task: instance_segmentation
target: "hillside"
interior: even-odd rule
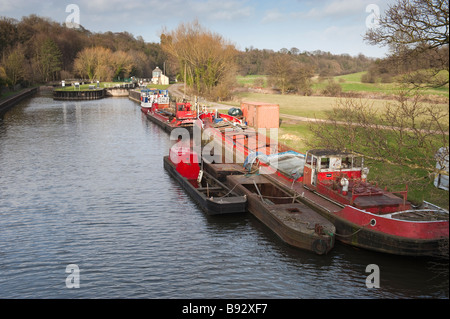
[[[388,98],[404,87],[401,83],[382,83],[379,81],[375,83],[366,83],[362,82],[362,78],[367,71],[358,72],[344,75],[331,76],[326,79],[322,78],[317,75],[313,77],[311,84],[312,90],[312,95],[317,96],[325,95],[323,92],[327,85],[331,82],[339,84],[342,93],[355,93],[362,97],[381,98]],[[252,92],[258,92],[258,89],[266,89],[266,92],[270,92],[270,86],[267,75],[249,75],[247,76],[237,76],[237,82],[239,86],[249,89]],[[437,88],[431,87],[423,88],[423,93],[436,98],[441,102],[445,102],[445,98],[449,99],[449,88],[448,84]],[[448,79],[449,73],[446,71],[442,71],[441,76],[443,72]]]

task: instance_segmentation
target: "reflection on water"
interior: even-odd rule
[[[263,225],[249,214],[229,216],[205,216],[178,185],[163,169],[163,157],[171,144],[168,134],[147,120],[135,103],[127,99],[109,99],[81,102],[59,102],[45,96],[39,96],[22,103],[7,113],[0,125],[0,298],[338,298],[448,298],[448,288],[441,285],[448,277],[438,275],[428,260],[383,255],[338,244],[328,256],[318,256],[286,245]],[[380,269],[380,289],[367,289],[365,267],[376,263]],[[80,289],[66,289],[66,267],[74,263],[80,268]]]

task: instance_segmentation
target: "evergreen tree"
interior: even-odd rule
[[[38,73],[38,77],[42,82],[46,82],[57,79],[57,72],[61,70],[61,60],[62,56],[61,52],[58,47],[52,39],[47,38],[42,42],[36,44],[34,62],[34,66]]]

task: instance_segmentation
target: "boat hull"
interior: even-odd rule
[[[391,222],[393,227],[397,224],[399,229],[411,228],[408,222],[396,221],[383,221],[381,216],[374,217],[363,212],[359,213],[364,216],[359,218],[369,219],[368,222],[362,225],[349,221],[349,210],[355,214],[353,207],[347,206],[342,210],[334,214],[322,212],[322,215],[330,220],[336,226],[336,239],[346,244],[383,253],[408,256],[441,256],[448,247],[448,238],[443,237],[439,238],[422,238],[401,236],[377,230],[377,226],[382,226],[383,222]],[[370,220],[375,220],[375,225],[371,225]],[[405,225],[401,226],[402,222]]]
[[[434,256],[438,257],[447,254],[448,258],[448,223],[442,222],[434,225],[441,228],[440,233],[445,235],[442,237],[407,237],[408,232],[405,232],[405,225],[408,221],[391,221],[391,226],[386,223],[390,221],[383,220],[382,215],[378,215],[360,210],[351,206],[338,206],[328,201],[307,189],[300,183],[290,183],[273,174],[268,178],[275,182],[286,191],[291,194],[300,194],[299,199],[334,224],[336,228],[336,240],[349,245],[378,252],[396,255],[411,256]],[[394,229],[398,227],[397,232],[386,233],[386,229]],[[424,222],[424,225],[416,224],[416,227],[426,227]],[[398,235],[401,229],[403,236]],[[412,236],[410,231],[408,236]],[[370,221],[374,219],[375,223]]]
[[[295,247],[313,252],[319,255],[327,254],[334,246],[334,236],[335,228],[333,224],[302,203],[296,202],[292,202],[292,199],[279,198],[284,200],[280,203],[275,203],[267,200],[260,192],[265,193],[269,187],[277,187],[260,176],[228,175],[227,180],[229,187],[235,188],[237,193],[247,196],[248,202],[248,211],[269,228],[279,237],[288,244]],[[257,186],[253,189],[252,185],[253,181]],[[258,189],[255,194],[256,187],[261,187],[261,190]],[[276,194],[271,189],[270,194]],[[270,197],[274,202],[274,198]]]
[[[188,179],[184,177],[177,171],[175,166],[170,160],[169,156],[164,156],[164,169],[169,172],[171,176],[177,180],[177,181],[194,201],[198,204],[203,211],[209,215],[218,215],[240,213],[245,213],[247,210],[247,199],[243,196],[217,197],[208,196],[193,185]]]
[[[149,106],[145,106],[141,105],[141,111],[146,114],[148,112],[151,110],[151,105]]]

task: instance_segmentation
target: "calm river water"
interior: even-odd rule
[[[136,103],[124,98],[109,98],[97,101],[75,102],[54,101],[51,96],[39,95],[16,106],[0,122],[0,298],[288,298],[448,298],[448,272],[444,277],[435,263],[428,260],[391,256],[357,249],[337,243],[333,251],[325,257],[289,247],[250,214],[213,217],[206,216],[163,169],[163,156],[167,155],[171,142],[168,134],[145,118]],[[368,288],[366,267],[372,264],[379,266],[380,288]],[[66,281],[70,276],[69,286],[76,282],[70,269],[66,272],[67,265],[76,265],[79,270],[79,288],[68,288]]]

